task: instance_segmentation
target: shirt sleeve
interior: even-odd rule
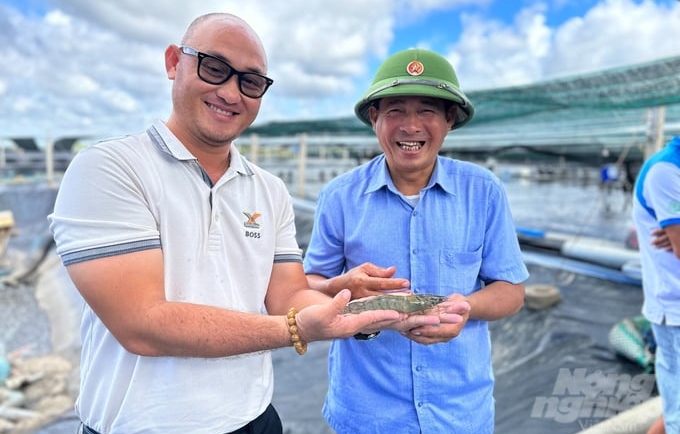
[[[345,266],[342,221],[342,215],[340,204],[322,190],[318,196],[313,228],[308,247],[303,262],[306,274],[318,274],[328,278],[340,275],[344,270]]]
[[[672,163],[664,162],[660,162],[653,165],[649,170],[644,185],[645,191],[644,195],[648,198],[647,203],[654,210],[657,220],[661,227],[680,224],[680,168]]]
[[[489,207],[487,211],[487,224],[483,252],[483,259],[479,277],[486,283],[501,280],[515,284],[523,282],[528,278],[529,274],[524,263],[512,215],[505,191],[500,182],[495,182],[496,188],[490,190],[488,199]]]
[[[280,216],[276,243],[274,261],[275,263],[288,262],[302,262],[302,251],[299,247],[296,236],[295,214],[290,195],[284,185],[280,188],[281,194],[281,199],[282,206],[279,208],[283,211]]]
[[[56,242],[58,254],[62,256],[62,260],[70,257],[72,262],[103,256],[143,249],[160,247],[160,238],[156,220],[152,214],[140,186],[131,170],[127,170],[123,161],[104,149],[93,147],[79,152],[71,162],[60,184],[53,213],[49,217],[50,227]]]

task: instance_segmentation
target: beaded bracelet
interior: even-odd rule
[[[287,315],[287,319],[288,329],[291,336],[291,340],[296,351],[300,355],[304,355],[307,350],[307,343],[303,342],[300,337],[298,328],[296,322],[296,312],[295,308],[290,308]]]

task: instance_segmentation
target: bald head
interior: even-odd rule
[[[192,41],[196,35],[207,28],[218,26],[229,29],[238,30],[249,35],[253,42],[258,45],[264,58],[266,59],[264,47],[258,35],[252,27],[245,21],[241,18],[235,15],[227,13],[209,13],[198,17],[192,21],[181,40],[181,45],[191,45]]]

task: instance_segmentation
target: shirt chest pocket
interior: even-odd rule
[[[444,250],[440,251],[439,264],[439,277],[440,287],[443,293],[459,293],[467,295],[473,292],[477,287],[477,283],[482,261],[482,247],[475,251],[465,252],[449,250]]]

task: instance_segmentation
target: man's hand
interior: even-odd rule
[[[654,230],[651,234],[653,238],[651,244],[656,248],[665,250],[670,252],[673,251],[672,245],[670,240],[668,236],[663,228],[659,228]]]
[[[393,266],[385,268],[371,263],[365,263],[356,267],[341,275],[328,280],[327,284],[329,288],[329,293],[334,294],[345,288],[351,289],[352,299],[356,299],[371,296],[382,295],[386,291],[407,291],[410,286],[410,282],[406,279],[402,278],[392,278],[397,269]]]
[[[421,325],[411,328],[407,328],[400,330],[402,335],[420,344],[431,344],[447,342],[456,337],[460,334],[468,319],[471,307],[470,305],[461,294],[453,294],[446,302],[442,303],[427,311],[425,315],[438,314],[439,324],[427,325]],[[424,315],[413,315],[403,322],[406,324],[412,318]]]
[[[362,312],[358,314],[343,314],[344,309],[350,299],[350,291],[344,288],[333,299],[324,304],[308,306],[299,312],[296,317],[300,336],[303,341],[308,342],[338,338],[348,338],[360,332],[368,333],[380,330],[391,324],[407,319],[407,315],[393,310],[375,310]]]

